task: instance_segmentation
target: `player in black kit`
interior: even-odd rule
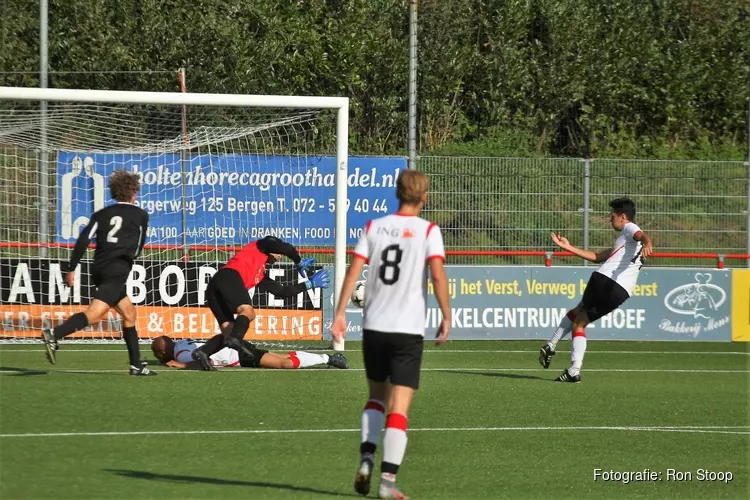
[[[86,311],[74,314],[56,328],[43,330],[42,335],[48,360],[54,364],[59,340],[98,321],[113,307],[122,316],[123,334],[130,360],[130,375],[139,376],[157,375],[141,361],[136,325],[136,311],[126,292],[126,284],[134,259],[138,257],[144,246],[148,224],[148,214],[135,203],[140,184],[137,175],[123,170],[112,172],[109,181],[111,196],[118,202],[94,213],[89,223],[78,238],[71,257],[65,279],[66,285],[73,287],[75,280],[75,271],[92,238],[96,239],[94,260],[91,269],[91,277],[97,288]]]

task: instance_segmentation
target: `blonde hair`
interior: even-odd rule
[[[429,187],[429,179],[424,173],[413,169],[409,169],[401,172],[397,180],[397,197],[400,202],[404,204],[415,205],[419,204],[423,196],[427,191]]]
[[[119,202],[130,202],[132,198],[140,190],[140,184],[138,175],[124,170],[116,170],[110,175],[109,182],[109,186],[112,198]]]

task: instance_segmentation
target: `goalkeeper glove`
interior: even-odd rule
[[[312,270],[312,268],[315,264],[315,258],[309,257],[310,258],[305,258],[301,260],[301,261],[297,266],[298,273],[302,276],[306,278],[308,273]]]
[[[307,282],[306,280],[306,287],[308,290],[312,288],[328,288],[330,285],[330,279],[329,275],[328,270],[322,269],[313,274]]]

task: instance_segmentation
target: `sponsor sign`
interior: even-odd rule
[[[137,309],[139,334],[144,337],[163,335],[193,338],[207,338],[219,332],[218,326],[206,304],[205,297],[208,282],[218,268],[215,263],[138,261],[134,265],[127,283],[127,292]],[[60,262],[42,259],[1,259],[0,267],[0,335],[11,337],[38,337],[40,328],[54,327],[72,314],[85,310],[95,289],[89,275],[89,261],[83,262],[77,271],[76,285],[71,289],[64,284]],[[251,289],[250,294],[257,314],[246,337],[261,340],[322,340],[322,295],[320,289],[310,290],[289,298],[278,298],[268,293],[260,294]],[[112,309],[103,320],[87,328],[79,337],[119,336],[122,328],[118,314]],[[293,283],[302,280],[291,266],[274,265],[267,268],[267,276],[285,283]]]
[[[451,339],[548,339],[567,311],[580,302],[592,270],[584,268],[561,267],[447,266],[452,312]],[[624,340],[695,340],[718,341],[731,339],[731,271],[697,271],[664,269],[643,269],[630,299],[620,308],[587,327],[589,339]],[[431,339],[442,318],[429,282],[426,318],[426,336]],[[348,339],[356,340],[361,337],[362,310],[350,304],[348,311],[349,329]],[[361,278],[366,279],[366,267]]]
[[[58,191],[57,242],[73,243],[92,213],[114,202],[106,185],[107,178],[116,169],[125,169],[139,175],[142,185],[137,204],[150,214],[147,244],[182,245],[184,233],[189,245],[201,244],[222,245],[244,244],[268,235],[276,236],[296,245],[309,246],[330,246],[334,244],[336,159],[328,156],[303,157],[246,155],[192,155],[185,159],[179,154],[144,154],[63,152],[58,155]],[[348,171],[347,240],[350,245],[356,243],[367,221],[396,211],[395,182],[399,172],[406,167],[406,159],[399,157],[350,157]]]
[[[750,342],[750,270],[746,269],[742,270],[737,269],[732,271],[732,340],[737,341]]]

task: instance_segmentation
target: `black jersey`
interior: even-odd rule
[[[148,225],[148,214],[141,208],[129,203],[118,203],[104,208],[94,213],[89,223],[79,236],[69,263],[69,270],[73,272],[83,256],[91,239],[96,239],[94,266],[98,267],[112,262],[116,259],[123,259],[132,265],[133,260],[141,253],[145,242]]]

